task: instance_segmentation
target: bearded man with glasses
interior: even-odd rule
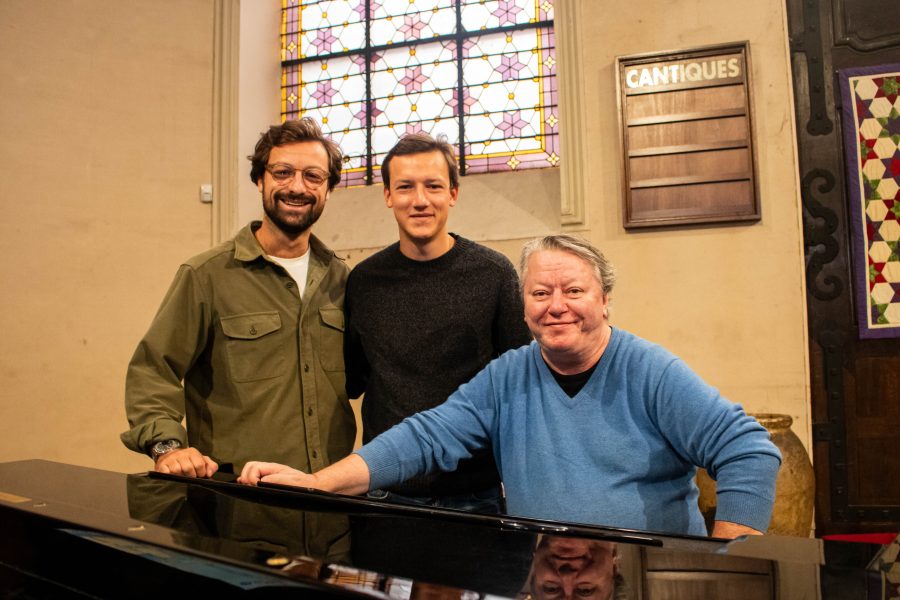
[[[349,454],[355,438],[355,421],[346,395],[343,353],[343,300],[348,267],[311,233],[341,175],[342,155],[336,144],[324,136],[316,122],[307,118],[270,127],[260,138],[250,159],[250,177],[261,193],[265,217],[244,227],[234,238],[183,263],[146,335],[140,342],[127,370],[125,404],[130,427],[120,438],[129,449],[152,456],[157,471],[208,478],[225,462],[239,471],[248,459],[261,457],[314,472]]]

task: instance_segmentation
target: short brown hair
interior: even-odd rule
[[[425,133],[416,133],[403,136],[387,154],[382,162],[381,171],[384,187],[390,188],[390,162],[394,157],[434,152],[440,152],[443,156],[447,163],[450,182],[450,187],[454,189],[459,187],[459,170],[454,149],[447,141],[446,135],[441,134],[436,139]]]
[[[254,153],[247,157],[251,162],[250,178],[255,185],[263,175],[267,166],[270,153],[273,147],[299,142],[314,141],[320,142],[324,147],[328,156],[329,167],[328,190],[332,190],[341,179],[342,159],[342,154],[338,145],[324,135],[319,126],[314,120],[308,117],[297,120],[289,120],[279,125],[271,125],[267,131],[262,133],[255,147]]]

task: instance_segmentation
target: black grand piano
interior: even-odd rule
[[[248,489],[222,474],[211,480],[192,480],[149,473],[128,475],[39,460],[0,463],[0,590],[3,598],[178,598],[197,593],[205,597],[356,597],[406,599],[580,598],[687,599],[890,599],[900,597],[900,537],[887,544],[865,544],[768,536],[729,541],[399,505],[360,498],[274,486]]]

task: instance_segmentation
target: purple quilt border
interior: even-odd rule
[[[868,279],[868,249],[864,229],[859,227],[859,223],[864,221],[863,206],[864,200],[860,195],[859,139],[855,114],[855,97],[850,85],[850,78],[860,76],[900,72],[900,63],[837,70],[841,92],[842,104],[842,130],[844,145],[848,196],[852,221],[848,228],[851,234],[852,264],[852,277],[854,281],[856,310],[858,322],[859,337],[868,339],[900,337],[900,326],[880,329],[869,328],[868,301],[869,292]]]

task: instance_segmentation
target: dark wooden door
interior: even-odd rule
[[[861,341],[855,314],[844,156],[841,135],[840,94],[835,74],[840,69],[900,62],[900,12],[896,0],[787,0],[790,28],[803,206],[811,370],[814,458],[817,480],[816,516],[817,534],[900,530],[900,338]]]

